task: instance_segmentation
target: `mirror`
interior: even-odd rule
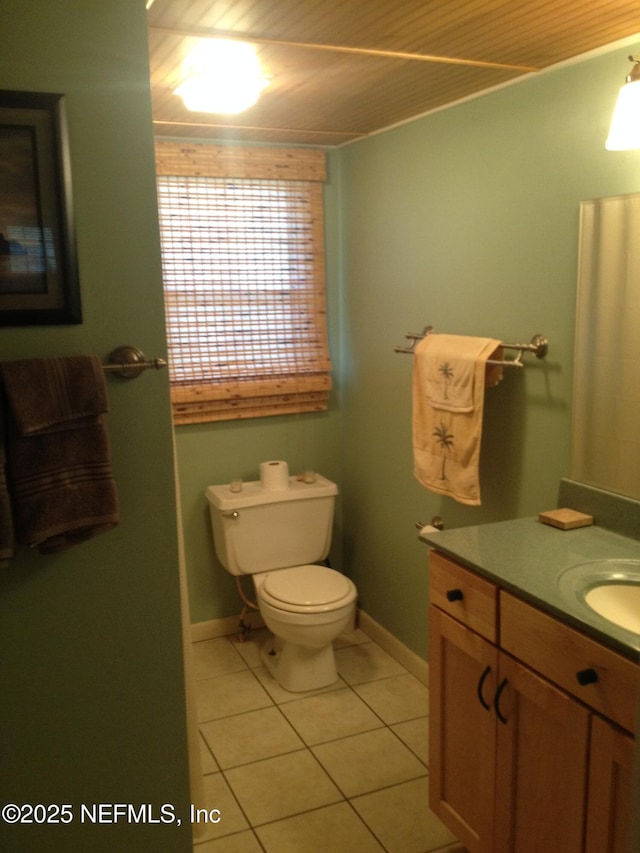
[[[580,208],[580,231],[571,445],[570,477],[577,481],[636,499],[640,498],[640,193],[582,202]]]

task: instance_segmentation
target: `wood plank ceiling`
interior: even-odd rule
[[[636,0],[415,0],[148,0],[149,45],[154,125],[156,136],[335,146],[341,145],[434,109],[640,32],[640,3]],[[240,115],[232,116],[188,112],[173,91],[181,81],[182,61],[201,38],[216,36],[239,38],[255,44],[262,67],[271,81],[256,105]],[[620,84],[629,69],[622,66]]]

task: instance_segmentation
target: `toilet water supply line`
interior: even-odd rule
[[[246,597],[240,580],[240,576],[236,576],[236,583],[239,594],[246,606],[242,609],[239,620],[239,632],[238,639],[243,642],[251,629],[251,625],[245,622],[244,619],[249,609],[259,610],[257,603],[252,602]]]
[[[236,575],[236,583],[239,594],[244,603],[249,607],[255,610],[259,610],[259,606],[255,603],[249,600],[246,596],[242,587],[239,575]],[[245,614],[247,608],[245,607],[242,612],[241,617]]]

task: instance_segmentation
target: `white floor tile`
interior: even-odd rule
[[[263,848],[256,838],[255,834],[251,829],[246,831],[214,840],[206,841],[202,843],[195,843],[193,849],[193,853],[263,853]]]
[[[429,720],[428,716],[390,726],[391,730],[402,740],[427,767],[429,766],[429,732],[428,730]]]
[[[243,641],[233,638],[231,641],[235,650],[243,659],[248,667],[252,668],[256,668],[263,665],[260,655],[260,651],[263,644],[272,634],[267,628],[262,627],[257,629],[253,629],[248,633]]]
[[[207,775],[211,773],[216,772],[220,769],[212,755],[210,750],[202,734],[202,731],[200,731],[199,743],[202,774]]]
[[[295,701],[308,696],[317,695],[346,687],[345,682],[340,678],[333,684],[317,690],[302,692],[294,692],[288,691],[281,687],[273,678],[264,666],[252,670],[255,676],[276,704],[280,705],[289,702]]]
[[[298,752],[265,760],[226,771],[225,775],[234,793],[253,827],[337,802],[342,799],[340,792],[308,750]]]
[[[313,745],[382,727],[382,721],[349,687],[283,704],[281,710],[307,745]]]
[[[390,725],[419,717],[425,717],[428,713],[429,691],[419,680],[412,675],[407,673],[363,684],[356,684],[353,689],[383,720],[386,724]]]
[[[269,706],[273,704],[269,696],[249,670],[200,680],[195,682],[195,692],[198,721],[203,722]]]
[[[343,802],[257,828],[256,832],[267,853],[350,853],[354,851],[361,853],[384,853],[384,849],[349,805]]]
[[[451,834],[428,809],[428,779],[422,778],[390,788],[353,799],[352,804],[365,822],[380,840],[388,853],[425,853],[438,850],[456,841]]]
[[[260,648],[269,634],[267,628],[251,631],[242,644],[236,636],[194,643],[195,690],[200,732],[206,808],[221,810],[221,823],[205,825],[194,841],[193,853],[349,853],[356,848],[360,853],[462,853],[466,851],[428,809],[428,689],[360,630],[342,635],[334,644],[340,680],[329,687],[307,693],[292,693],[278,686],[261,662]]]
[[[371,642],[343,648],[335,650],[336,665],[340,676],[350,685],[354,685],[394,675],[403,674],[407,671],[392,657],[374,643]]]
[[[218,773],[203,777],[203,801],[194,804],[197,816],[196,822],[199,826],[200,832],[196,837],[199,842],[232,834],[250,828],[248,823],[222,774]],[[199,813],[201,809],[208,813],[214,810],[219,810],[219,820],[215,823]]]
[[[200,730],[221,768],[226,769],[305,748],[303,742],[277,707],[273,706],[200,724]]]
[[[192,644],[192,664],[195,679],[207,678],[239,671],[247,668],[245,661],[237,652],[228,638],[224,637],[197,642]]]
[[[312,747],[312,751],[347,798],[352,797],[422,776],[427,773],[427,769],[405,745],[387,728],[380,729]]]

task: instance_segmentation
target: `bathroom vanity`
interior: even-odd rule
[[[640,635],[607,620],[585,604],[584,593],[596,567],[610,566],[617,579],[640,571],[640,541],[597,526],[567,531],[555,529],[530,518],[420,535],[432,549],[429,558],[430,586],[429,630],[430,674],[430,807],[472,853],[604,853],[627,853],[627,835],[630,821],[636,716],[640,694]]]

